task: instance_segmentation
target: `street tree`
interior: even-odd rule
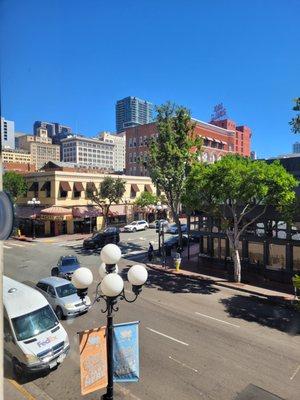
[[[187,207],[204,212],[208,215],[220,220],[223,229],[228,237],[232,256],[234,263],[234,281],[241,282],[241,267],[239,251],[239,242],[241,237],[245,232],[247,228],[264,215],[268,206],[273,206],[287,218],[295,203],[295,189],[298,184],[296,179],[284,169],[278,160],[270,164],[263,161],[254,161],[240,156],[228,155],[216,163],[205,165],[201,164],[195,165],[186,183],[186,194],[184,201]]]
[[[143,191],[140,195],[135,202],[136,205],[140,207],[145,207],[156,204],[158,200],[158,197],[155,195],[147,191]]]
[[[20,197],[24,196],[26,194],[27,188],[26,182],[23,176],[23,175],[20,174],[14,171],[9,171],[4,174],[3,179],[3,189],[10,194],[11,197],[14,203]]]
[[[152,139],[150,143],[149,157],[145,165],[148,168],[149,174],[158,190],[163,191],[167,199],[167,203],[172,213],[173,217],[178,229],[180,247],[182,247],[182,235],[179,217],[181,202],[181,198],[185,186],[185,182],[193,164],[199,157],[201,145],[201,140],[194,135],[194,129],[195,125],[192,120],[189,110],[185,108],[167,102],[167,103],[157,108],[157,117],[156,124],[158,133],[157,137]]]
[[[288,123],[291,125],[291,129],[293,133],[298,134],[296,133],[300,133],[300,113],[299,113]],[[292,107],[293,111],[299,112],[300,110],[300,97],[294,99],[295,104],[293,108]]]
[[[110,207],[113,204],[118,204],[121,200],[125,192],[125,182],[120,178],[114,178],[110,176],[106,176],[100,184],[98,189],[93,186],[93,184],[88,184],[87,187],[86,194],[89,199],[100,207],[103,215],[104,225],[107,226],[107,224]]]
[[[216,105],[215,105],[213,110],[213,114],[211,116],[211,122],[218,121],[222,119],[228,118],[227,117],[227,111],[223,104],[224,103],[220,103]]]

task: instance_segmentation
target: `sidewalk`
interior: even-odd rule
[[[65,234],[67,235],[62,235],[51,237],[47,237],[32,239],[32,237],[20,236],[13,236],[12,239],[16,240],[29,242],[46,243],[57,243],[70,241],[74,242],[75,241],[79,241],[91,236],[91,234]]]
[[[294,295],[290,293],[286,293],[281,291],[276,290],[272,290],[265,288],[257,286],[244,283],[237,283],[229,281],[223,277],[221,277],[205,274],[201,272],[197,272],[188,270],[185,268],[178,271],[174,268],[169,265],[166,270],[159,264],[146,263],[148,267],[165,273],[177,275],[178,276],[187,277],[199,280],[208,281],[212,282],[215,285],[228,288],[237,290],[251,294],[267,298],[267,299],[275,304],[278,304],[287,306],[291,305],[291,301],[294,299]]]
[[[35,384],[31,382],[21,385],[12,379],[4,378],[4,400],[53,400],[52,398],[39,388]]]

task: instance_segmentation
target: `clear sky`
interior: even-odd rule
[[[15,121],[17,131],[31,133],[34,120],[56,121],[69,125],[76,131],[90,136],[102,130],[115,130],[115,100],[131,95],[146,99],[156,104],[171,100],[188,107],[195,118],[208,122],[214,105],[223,101],[230,118],[238,123],[250,126],[253,131],[252,149],[256,150],[260,157],[276,155],[291,151],[292,143],[300,138],[290,132],[288,122],[292,116],[292,99],[300,96],[300,0],[254,0],[250,1],[232,0],[118,0],[0,0],[1,7],[0,14],[1,89],[2,115]]]

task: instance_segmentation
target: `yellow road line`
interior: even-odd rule
[[[9,383],[15,387],[27,400],[38,400],[28,392],[24,387],[20,385],[14,380],[8,378]]]

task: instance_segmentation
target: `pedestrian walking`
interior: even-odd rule
[[[154,253],[153,243],[151,242],[149,242],[148,255],[148,260],[150,263],[153,259]]]

